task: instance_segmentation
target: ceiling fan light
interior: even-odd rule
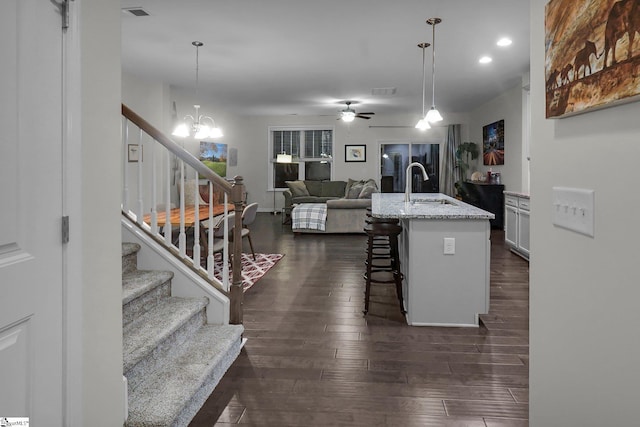
[[[443,118],[437,109],[436,109],[434,105],[427,113],[425,120],[431,123],[433,123],[438,122],[443,120]]]
[[[343,111],[342,113],[342,117],[341,117],[344,122],[352,122],[355,118],[356,115],[355,112],[351,111]]]
[[[177,125],[172,133],[173,136],[181,137],[185,137],[189,136],[189,131],[188,127],[185,123],[181,123]]]

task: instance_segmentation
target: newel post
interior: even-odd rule
[[[232,269],[232,283],[230,291],[230,298],[231,302],[230,311],[230,324],[243,324],[243,298],[242,271],[242,264],[241,260],[242,252],[242,224],[243,202],[244,189],[243,178],[240,176],[235,176],[231,196],[231,200],[234,205],[235,219],[235,223],[233,231],[233,246]]]

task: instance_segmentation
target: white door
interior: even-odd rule
[[[63,246],[61,240],[62,191],[62,38],[61,20],[58,8],[49,0],[7,0],[2,3],[0,21],[0,177],[0,417],[29,417],[31,425],[62,426],[63,278]]]

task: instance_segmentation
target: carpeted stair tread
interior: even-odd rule
[[[155,426],[186,426],[201,407],[221,378],[237,357],[241,348],[241,338],[244,328],[240,325],[204,325],[169,363],[166,368],[149,374],[145,379],[129,396],[129,417],[126,427]]]
[[[140,250],[141,246],[139,244],[130,242],[123,242],[122,245],[122,256],[126,256],[131,254],[136,253]]]
[[[123,328],[123,342],[124,370],[125,376],[128,370],[149,354],[162,342],[175,332],[193,316],[204,309],[208,303],[208,298],[187,298],[171,297],[162,299],[156,306]]]
[[[124,274],[122,279],[123,289],[123,305],[161,285],[172,279],[174,275],[173,272],[167,271],[156,271],[136,270],[129,273]]]

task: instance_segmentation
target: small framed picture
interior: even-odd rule
[[[366,145],[345,145],[345,162],[366,162]]]
[[[141,146],[137,144],[128,144],[128,162],[137,162],[142,161],[142,146]]]

